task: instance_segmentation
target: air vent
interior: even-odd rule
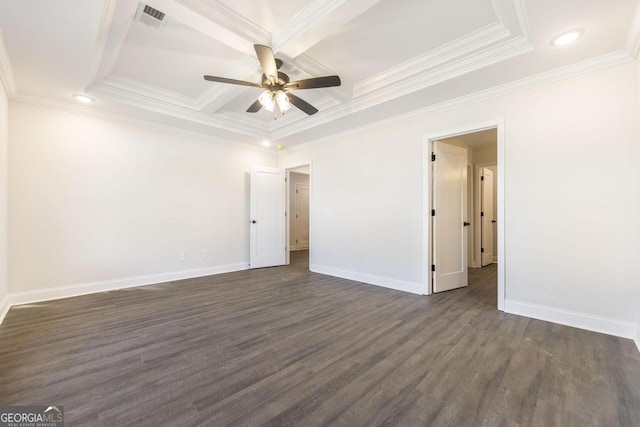
[[[166,14],[148,5],[144,5],[143,13],[152,17],[158,20],[158,21],[162,21]]]
[[[168,19],[166,19],[165,13],[150,6],[142,3],[139,3],[135,19],[140,22],[148,26],[161,30],[166,26]]]

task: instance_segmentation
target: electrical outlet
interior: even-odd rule
[[[208,251],[207,249],[203,249],[202,252],[202,258],[208,258]]]
[[[179,251],[178,253],[178,257],[180,261],[184,261],[185,259],[185,251]]]

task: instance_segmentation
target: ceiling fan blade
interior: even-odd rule
[[[263,86],[257,83],[250,82],[232,79],[220,77],[205,75],[204,78],[205,80],[210,81],[223,83],[239,85],[255,87],[262,88]]]
[[[292,104],[307,114],[312,115],[318,112],[318,109],[302,99],[290,93],[286,93],[291,103]]]
[[[268,79],[270,79],[271,83],[274,84],[277,82],[278,78],[277,66],[273,52],[270,47],[258,44],[255,44],[254,47],[263,72]]]
[[[288,83],[284,87],[287,89],[307,89],[322,88],[340,86],[341,82],[340,78],[336,74],[331,76],[319,77],[300,80]]]
[[[245,111],[251,113],[255,113],[259,111],[262,107],[262,105],[259,100],[257,100]]]

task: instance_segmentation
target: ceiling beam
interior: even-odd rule
[[[295,58],[303,53],[322,40],[338,32],[348,23],[381,1],[377,0],[311,0],[297,13],[283,24],[273,35],[273,49],[282,52],[291,58]]]
[[[253,44],[258,43],[270,44],[271,40],[270,34],[255,24],[219,3],[215,2],[210,5],[197,0],[145,0],[146,4],[161,11],[172,18],[238,51],[251,56],[255,56]]]

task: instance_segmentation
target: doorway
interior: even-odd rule
[[[424,138],[424,181],[425,185],[424,200],[425,253],[426,257],[425,286],[427,294],[464,286],[468,272],[463,272],[466,268],[476,269],[488,264],[497,270],[497,305],[499,310],[504,310],[505,289],[504,200],[504,150],[503,123],[499,122],[435,135]],[[450,165],[438,164],[436,153],[438,146],[453,146],[466,152],[466,165],[460,159],[454,169],[439,173],[438,168],[451,168],[451,159],[442,158]],[[450,288],[441,275],[451,275],[455,273],[464,279]],[[448,207],[438,195],[438,188],[442,193],[444,186],[439,180],[448,180]],[[448,230],[438,224],[447,221],[441,214],[438,219],[438,210],[451,219]],[[451,216],[447,210],[453,208],[457,215]],[[463,187],[467,188],[467,196],[463,192]],[[452,186],[452,176],[457,184]],[[487,181],[483,188],[484,176]]]
[[[311,169],[310,164],[305,164],[286,169],[287,179],[287,235],[286,239],[287,243],[287,264],[291,263],[293,258],[299,263],[303,261],[308,265],[309,258],[310,236],[310,212],[311,190]]]

